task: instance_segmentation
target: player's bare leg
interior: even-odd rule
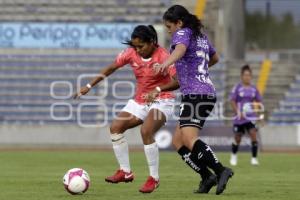
[[[158,171],[159,167],[159,152],[158,147],[154,139],[154,136],[157,131],[164,125],[166,121],[166,117],[165,116],[162,112],[157,109],[151,109],[148,114],[141,128],[141,133],[144,145],[144,149],[147,161],[149,167],[150,175],[147,180],[144,184],[140,189],[139,191],[143,193],[150,193],[154,191],[159,185],[159,175]]]
[[[105,181],[113,183],[125,182],[129,182],[133,181],[134,177],[130,167],[129,157],[128,144],[126,138],[125,138],[123,133],[127,130],[131,128],[135,127],[143,123],[143,121],[129,113],[125,112],[121,112],[118,116],[112,123],[110,129],[111,136],[113,148],[116,157],[120,166],[119,170],[117,170],[115,174],[112,176],[105,178]]]
[[[210,147],[198,138],[198,134],[199,130],[197,127],[189,126],[185,126],[187,127],[182,127],[181,130],[183,137],[183,141],[184,145],[188,147],[191,151],[193,159],[193,160],[197,160],[197,159],[203,162],[215,172],[218,177],[218,184],[216,192],[217,195],[221,194],[225,189],[229,178],[233,176],[233,171],[229,168],[224,167],[219,161],[214,153]]]
[[[175,133],[174,133],[172,142],[178,153],[181,157],[184,162],[192,169],[201,176],[201,180],[199,186],[200,187],[193,192],[198,193],[208,193],[212,187],[216,185],[217,184],[216,175],[213,174],[207,167],[203,162],[196,162],[192,160],[191,156],[191,152],[185,145],[184,147],[183,140],[181,131],[178,124],[176,127]]]
[[[172,143],[176,150],[178,150],[183,146],[184,146],[182,139],[182,135],[180,130],[179,125],[177,125],[172,139]]]
[[[236,166],[238,161],[237,154],[239,146],[241,141],[242,135],[242,133],[235,133],[234,140],[234,142],[232,144],[232,152],[230,160],[230,164],[233,166]]]
[[[251,146],[252,153],[251,164],[254,165],[259,165],[259,163],[257,157],[258,148],[257,135],[257,129],[255,128],[249,130],[249,135],[251,139],[251,143],[252,147]]]

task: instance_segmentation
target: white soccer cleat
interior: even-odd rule
[[[259,163],[257,159],[258,158],[253,158],[255,157],[251,158],[251,165],[259,165]]]
[[[236,154],[231,154],[230,163],[230,165],[235,166],[237,165],[237,159],[238,161],[237,156]]]

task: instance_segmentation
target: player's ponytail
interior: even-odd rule
[[[193,36],[198,37],[198,36],[202,37],[202,32],[201,32],[204,26],[203,25],[201,21],[194,15],[190,13],[189,12],[186,8],[180,5],[175,5],[173,6],[172,6],[165,12],[163,16],[163,20],[168,21],[173,23],[177,23],[180,19],[182,21],[183,25],[182,29],[186,27],[189,28],[193,31]]]
[[[135,27],[131,35],[131,39],[126,41],[124,44],[126,44],[132,46],[132,44],[131,40],[137,38],[138,38],[144,42],[151,43],[155,43],[153,44],[158,45],[158,38],[157,33],[155,29],[152,25],[144,26],[146,25],[140,25]]]
[[[158,45],[158,38],[157,33],[153,25],[148,25],[148,27],[150,30],[152,36],[152,40],[155,45]]]

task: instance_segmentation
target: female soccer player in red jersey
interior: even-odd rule
[[[171,92],[166,91],[160,93],[156,102],[149,105],[145,99],[145,95],[154,89],[159,85],[166,85],[173,82],[174,87],[179,87],[174,84],[173,78],[176,72],[174,67],[170,67],[167,73],[162,73],[156,74],[153,67],[163,63],[169,55],[168,51],[158,45],[157,34],[153,26],[148,26],[140,25],[135,28],[131,36],[131,40],[126,42],[130,46],[118,55],[113,63],[101,70],[99,77],[94,78],[90,83],[80,89],[80,91],[74,96],[77,97],[87,94],[92,87],[108,76],[125,65],[130,64],[135,75],[137,81],[135,98],[129,100],[127,104],[112,123],[110,129],[112,143],[114,152],[120,166],[114,175],[107,177],[105,180],[112,183],[127,182],[133,181],[134,177],[130,167],[128,148],[128,144],[123,133],[127,130],[142,124],[141,133],[144,145],[144,149],[149,168],[150,175],[139,191],[143,193],[152,193],[159,184],[159,175],[158,171],[159,165],[159,150],[154,138],[155,133],[164,125],[169,117],[173,114],[174,96]]]

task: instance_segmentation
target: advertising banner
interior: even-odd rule
[[[129,39],[134,27],[138,24],[126,23],[111,23],[107,24],[103,23],[97,24],[99,23],[0,23],[0,48],[122,48],[125,46],[121,43]]]
[[[220,151],[230,151],[233,140],[234,135],[232,131],[232,127],[226,126],[219,126],[215,127],[205,127],[201,130],[199,135],[200,139],[212,147],[213,150]],[[166,126],[157,132],[155,138],[158,145],[161,149],[164,149],[168,150],[173,149],[172,144],[172,137],[176,126],[175,124],[171,124]],[[245,136],[242,140],[239,150],[242,151],[250,151],[251,143],[249,137]]]

